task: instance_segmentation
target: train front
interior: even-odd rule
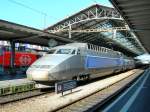
[[[67,66],[69,62],[67,61],[72,59],[71,58],[75,56],[75,51],[77,50],[73,49],[67,48],[62,48],[60,49],[51,49],[47,55],[40,58],[31,65],[28,69],[26,73],[27,74],[27,78],[31,80],[35,81],[39,83],[47,85],[48,84],[54,83],[59,80],[67,79],[68,77],[64,75],[67,75],[67,72],[70,66]]]

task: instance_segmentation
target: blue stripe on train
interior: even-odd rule
[[[107,57],[93,56],[87,56],[85,60],[85,68],[99,68],[108,67],[121,66],[122,64],[122,59],[118,58],[111,58]]]

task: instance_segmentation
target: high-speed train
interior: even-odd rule
[[[27,78],[34,81],[45,84],[49,84],[54,83],[58,81],[74,79],[75,80],[81,80],[94,78],[99,77],[126,70],[134,68],[134,60],[129,58],[125,56],[121,53],[107,48],[94,45],[86,43],[71,43],[69,44],[63,45],[52,48],[46,55],[40,58],[31,65],[28,69],[26,73],[27,73]]]

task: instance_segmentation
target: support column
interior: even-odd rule
[[[71,25],[69,25],[69,38],[71,38]]]
[[[116,37],[116,30],[113,30],[113,34],[112,39],[115,39]]]
[[[11,50],[10,54],[11,52],[10,57],[10,65],[11,69],[14,69],[15,56],[15,42],[14,41],[10,41],[11,49]]]

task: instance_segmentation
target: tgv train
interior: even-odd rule
[[[63,45],[52,48],[46,55],[40,58],[31,65],[28,69],[26,73],[27,73],[27,77],[28,79],[36,81],[43,84],[47,82],[48,84],[53,83],[57,81],[74,79],[77,80],[89,79],[103,76],[122,71],[134,68],[134,60],[129,58],[125,56],[121,53],[107,48],[94,45],[86,43],[72,43],[64,45]]]

